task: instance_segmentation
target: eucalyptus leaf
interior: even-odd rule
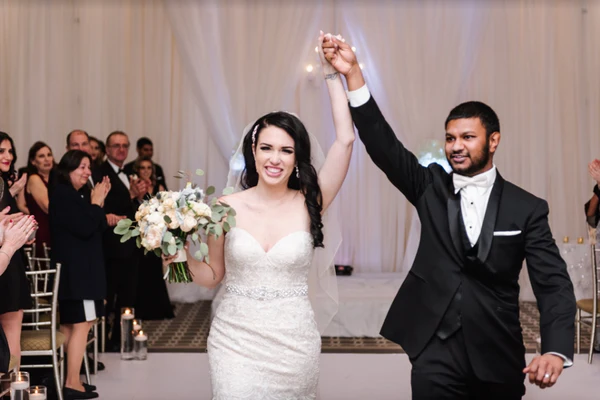
[[[178,250],[176,245],[169,245],[168,248],[168,254],[171,255],[175,255],[177,253],[177,249]]]
[[[225,195],[229,195],[233,194],[234,190],[234,188],[232,187],[228,187],[223,189],[222,193],[225,197]]]
[[[132,222],[132,220],[128,219],[123,219],[119,221],[118,222],[116,226],[119,227],[125,227],[129,228],[131,226]]]
[[[196,172],[195,170],[196,175],[201,176],[203,176],[205,174],[203,170],[201,169],[196,169]]]
[[[139,227],[137,227],[131,231],[131,236],[134,237],[139,237],[140,233]]]
[[[223,230],[221,225],[220,224],[216,224],[214,227],[215,235],[217,238],[223,234]]]
[[[211,207],[211,211],[214,213],[221,213],[225,211],[225,207],[219,204],[218,204]]]
[[[227,208],[230,208],[230,205],[227,203],[223,201],[219,201],[220,205],[221,205]]]
[[[207,244],[203,242],[203,243],[200,244],[200,252],[205,256],[207,256],[209,252],[209,249]]]
[[[204,257],[204,256],[200,250],[199,250],[194,253],[194,257],[198,260],[202,261]]]
[[[223,229],[225,232],[229,232],[230,230],[230,226],[228,222],[224,222],[223,225]]]
[[[229,207],[227,211],[227,214],[231,216],[236,216],[236,212],[234,208],[230,207]]]
[[[161,250],[159,249],[154,249],[153,252],[157,257],[161,258],[162,254]]]
[[[236,220],[234,216],[230,214],[227,217],[227,222],[231,227],[235,227],[236,225]]]
[[[206,255],[204,259],[204,261],[205,263],[210,265],[210,260],[208,255]]]
[[[170,242],[173,237],[173,235],[170,231],[166,231],[163,237],[162,241],[165,242]]]
[[[215,188],[214,186],[210,186],[206,189],[205,193],[208,197],[209,196],[215,193]]]
[[[166,215],[164,217],[164,221],[168,224],[170,224],[172,221],[170,217]]]
[[[113,230],[114,233],[119,235],[123,235],[127,233],[129,230],[129,228],[127,227],[123,227],[115,226],[115,228]]]
[[[218,199],[215,197],[211,199],[210,205],[211,207],[215,205],[216,203],[217,205]]]
[[[193,233],[192,235],[192,239],[193,241],[197,241],[199,236],[198,235],[197,233]]]
[[[126,233],[121,237],[120,242],[123,243],[130,239],[131,237],[131,231],[127,231],[127,233]]]

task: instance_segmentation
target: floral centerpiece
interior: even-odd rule
[[[169,283],[187,283],[192,281],[193,276],[188,267],[184,245],[190,237],[192,242],[199,245],[199,249],[194,255],[195,259],[202,260],[209,264],[208,246],[203,238],[213,235],[217,238],[235,226],[235,210],[227,204],[221,201],[217,197],[207,198],[215,193],[215,189],[212,185],[204,191],[196,185],[192,183],[189,174],[179,170],[177,178],[188,178],[185,188],[180,191],[163,191],[144,201],[139,207],[135,215],[135,221],[124,219],[118,222],[113,232],[121,236],[121,242],[135,238],[138,248],[144,248],[144,254],[153,251],[159,258],[163,255],[177,255],[174,261],[167,269],[165,277]],[[232,193],[232,188],[223,189],[223,196]],[[203,171],[199,169],[195,172],[199,176],[205,175]]]

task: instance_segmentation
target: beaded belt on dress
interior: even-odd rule
[[[225,284],[226,292],[251,298],[257,300],[271,300],[280,298],[284,298],[306,296],[308,295],[308,287],[307,285],[282,289],[273,289],[265,287],[243,287],[235,285]]]

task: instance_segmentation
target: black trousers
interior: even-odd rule
[[[411,383],[413,400],[428,400],[432,399],[439,400],[520,400],[525,392],[524,379],[506,383],[485,382],[478,379],[471,366],[466,349],[462,328],[443,341],[435,334],[420,355],[410,360],[412,364]],[[489,360],[491,364],[495,360]]]
[[[115,346],[120,345],[120,312],[122,307],[134,307],[137,295],[138,278],[139,258],[137,253],[133,253],[131,257],[125,258],[110,258],[106,260],[107,284],[107,298],[106,313],[107,319],[113,323],[107,331],[110,339],[106,342]]]

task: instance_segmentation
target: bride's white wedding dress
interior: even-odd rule
[[[261,399],[315,399],[319,370],[319,359],[321,341],[308,296],[308,275],[314,251],[311,233],[304,231],[296,231],[282,238],[266,252],[250,233],[240,228],[232,228],[225,239],[226,292],[215,314],[208,339],[208,352],[214,400]]]

